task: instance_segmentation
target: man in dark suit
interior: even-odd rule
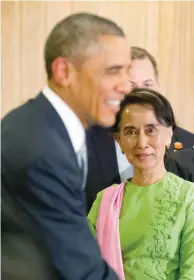
[[[87,211],[88,213],[95,199],[98,192],[111,185],[114,183],[120,183],[121,179],[120,180],[120,175],[118,169],[118,165],[114,139],[112,134],[112,130],[109,128],[103,128],[99,126],[95,126],[88,129],[86,133],[86,137],[88,150],[88,173],[85,191],[86,193],[86,201]],[[127,167],[130,165],[127,161]]]
[[[87,171],[87,151],[85,143],[85,134],[84,129],[94,124],[99,124],[106,127],[114,125],[116,114],[119,110],[121,101],[131,88],[128,79],[128,73],[130,66],[130,60],[129,45],[122,30],[112,21],[87,13],[78,13],[70,16],[58,23],[48,36],[45,46],[45,62],[48,79],[48,84],[38,96],[8,114],[2,121],[2,175],[4,187],[12,194],[13,198],[28,215],[45,241],[52,259],[55,268],[60,275],[60,279],[69,280],[83,280],[117,279],[116,275],[101,257],[99,248],[88,227],[85,209],[85,199],[84,190]]]
[[[40,237],[33,224],[28,217],[22,210],[17,202],[8,191],[2,184],[1,187],[1,261],[1,265],[2,279],[7,280],[35,280],[39,279],[44,280],[53,280],[57,279],[50,259],[49,254],[43,240]]]
[[[174,151],[175,152],[170,151],[166,154],[165,161],[165,166],[167,170],[175,174],[188,181],[193,182],[194,182],[194,147],[192,148],[185,149]]]
[[[114,141],[110,128],[108,131],[103,128],[97,127],[92,127],[87,133],[87,140],[90,146],[90,149],[88,154],[89,160],[88,178],[86,186],[86,191],[87,211],[89,211],[96,197],[96,194],[100,191],[114,183],[118,183],[132,176],[133,172],[133,168],[122,153],[118,144]],[[133,88],[140,87],[153,89],[159,91],[159,78],[158,67],[155,58],[145,49],[137,47],[132,47],[131,52],[132,64],[130,74],[130,82]],[[194,146],[194,134],[178,126],[175,126],[170,148],[170,152],[174,150],[174,146],[176,142],[181,142],[184,149],[190,148]],[[179,168],[172,158],[171,162],[168,166],[168,171],[173,171],[175,174],[180,175],[185,179],[189,176],[185,175],[184,174],[177,171],[180,170],[180,159],[179,162]]]
[[[177,125],[174,129],[173,135],[170,148],[171,151],[175,150],[176,142],[181,143],[182,148],[180,149],[189,149],[193,147],[194,145],[194,134],[178,126]]]

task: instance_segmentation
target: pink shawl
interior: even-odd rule
[[[120,280],[125,280],[120,242],[119,225],[120,210],[122,205],[123,194],[125,182],[116,186],[114,185],[104,190],[102,200],[100,205],[96,228],[97,230],[97,240],[101,249],[102,255],[107,262],[116,272]]]

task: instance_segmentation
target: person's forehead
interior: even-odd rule
[[[132,66],[131,71],[132,69],[132,73],[144,73],[145,75],[150,73],[154,74],[154,68],[151,62],[148,58],[144,58],[140,59],[133,59],[131,64]]]
[[[119,66],[130,67],[131,65],[131,57],[129,44],[128,40],[124,37],[118,36],[104,36],[100,38],[99,37],[98,41],[89,47],[87,51],[87,55],[86,64],[87,64],[91,67],[96,67],[96,65],[100,66],[104,65],[105,67],[110,66]]]
[[[138,120],[142,122],[143,123],[145,122],[146,124],[147,119],[151,119],[156,120],[156,118],[154,110],[152,106],[150,105],[133,104],[131,105],[126,106],[124,110],[123,111],[121,119],[122,123],[126,123],[130,120]]]
[[[102,54],[106,53],[106,55],[109,55],[115,52],[115,55],[117,55],[117,53],[120,53],[120,55],[127,55],[129,59],[131,57],[130,52],[130,46],[128,41],[127,38],[121,36],[111,35],[102,35],[104,36],[99,36],[95,42],[91,43],[87,50],[88,55],[92,55],[96,53],[98,53],[98,55],[102,55]]]

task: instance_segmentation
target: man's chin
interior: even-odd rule
[[[108,117],[104,118],[106,117],[103,118],[95,119],[90,118],[88,124],[89,122],[89,127],[97,125],[102,127],[109,128],[107,127],[112,127],[115,123],[116,118],[110,117],[112,118]]]
[[[107,118],[105,119],[101,119],[103,120],[99,121],[99,125],[103,127],[108,127],[106,128],[111,127],[115,124],[115,118],[113,119],[114,118],[109,119],[111,118]]]

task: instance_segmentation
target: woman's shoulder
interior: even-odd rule
[[[194,188],[194,182],[191,182],[184,179],[170,172],[168,172],[168,177],[167,175],[168,181],[172,182],[176,182],[174,183],[181,185],[179,186],[183,186],[187,188]]]
[[[185,201],[186,197],[190,197],[190,199],[194,200],[194,183],[186,180],[172,173],[168,172],[168,177],[167,175],[168,180],[167,180],[169,188],[169,190],[173,190],[172,191],[176,190],[180,193],[180,197],[182,197]]]
[[[124,182],[120,184],[116,184],[116,183],[111,185],[111,186],[108,187],[99,192],[98,193],[96,199],[101,200],[103,196],[104,193],[106,192],[110,192],[115,190],[122,186],[125,187],[125,186],[127,183],[128,182]]]
[[[115,183],[99,192],[97,194],[96,198],[94,202],[99,204],[100,203],[105,192],[109,192],[114,190],[114,189],[119,187],[123,184],[121,182],[121,184],[117,184]],[[126,182],[124,182],[123,185],[125,185]]]
[[[117,190],[121,185],[125,186],[125,182],[122,184],[114,184],[108,187],[97,193],[96,199],[95,200],[89,212],[88,217],[91,220],[96,220],[98,215],[99,208],[102,201],[103,196],[105,192],[109,192],[108,197],[111,198],[111,194],[112,195],[114,194],[114,190]],[[109,195],[110,193],[110,197]]]

